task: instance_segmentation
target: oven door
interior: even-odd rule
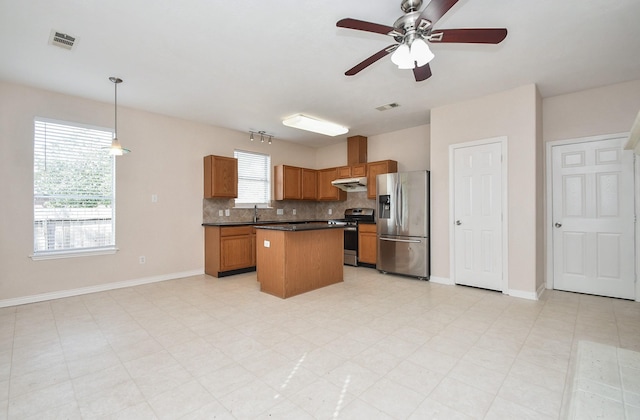
[[[357,226],[346,226],[344,229],[344,264],[347,265],[357,266],[358,235]]]

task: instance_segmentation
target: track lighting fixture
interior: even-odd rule
[[[269,145],[273,144],[272,143],[273,135],[269,134],[268,134],[264,131],[260,130],[260,131],[253,132],[255,131],[249,131],[250,135],[250,141],[254,141],[255,138],[254,135],[259,135],[260,137],[260,143],[264,143],[266,139]]]

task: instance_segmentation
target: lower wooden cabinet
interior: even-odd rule
[[[251,271],[255,270],[256,263],[255,246],[255,228],[252,226],[231,226],[227,227],[213,226],[205,226],[205,273],[216,277],[220,277],[245,271]]]
[[[366,224],[362,223],[358,225],[358,262],[361,263],[371,264],[375,265],[377,261],[377,234],[376,230],[377,228],[375,224]]]

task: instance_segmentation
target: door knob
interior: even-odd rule
[[[454,223],[459,226],[460,225],[462,224],[460,220],[458,220]]]
[[[557,222],[553,225],[557,228],[563,227],[562,226],[562,224]]]

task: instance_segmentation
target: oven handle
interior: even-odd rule
[[[344,230],[347,231],[357,231],[357,227],[345,227]]]
[[[379,239],[383,241],[399,242],[408,243],[420,243],[423,241],[419,240],[412,240],[396,239],[386,238],[380,237]]]

